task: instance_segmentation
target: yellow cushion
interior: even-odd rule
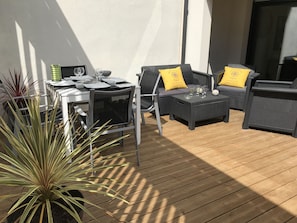
[[[240,68],[234,68],[226,66],[225,69],[223,77],[219,83],[219,85],[231,86],[236,87],[243,88],[250,72],[250,69]]]
[[[168,69],[160,69],[159,71],[164,83],[164,86],[166,91],[179,88],[187,88],[187,86],[184,80],[182,72],[180,67],[178,66],[179,67]]]

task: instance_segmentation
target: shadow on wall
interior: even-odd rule
[[[112,70],[112,75],[121,77],[136,83],[137,79],[135,74],[139,72],[141,65],[178,63],[180,56],[180,52],[182,16],[182,0],[174,2],[153,0],[149,1],[141,1],[129,0],[120,2],[116,0],[106,1],[64,1],[60,0],[54,1],[47,0],[39,1],[28,0],[26,3],[15,0],[9,1],[0,1],[0,44],[1,48],[0,71],[7,73],[8,68],[17,68],[22,67],[23,71],[34,75],[40,79],[50,78],[50,64],[72,65],[87,64],[88,73],[92,73],[97,66],[104,69]]]
[[[66,19],[57,2],[48,0],[38,1],[29,0],[27,1],[8,1],[4,3],[1,3],[1,8],[6,8],[7,17],[5,16],[6,20],[0,23],[4,23],[5,30],[3,31],[11,34],[6,39],[6,46],[3,47],[11,54],[9,63],[1,66],[18,69],[15,64],[19,64],[24,74],[28,73],[33,75],[34,80],[47,79],[51,77],[50,70],[50,64],[72,65],[75,64],[86,64],[89,69],[92,69],[91,64],[77,38]]]

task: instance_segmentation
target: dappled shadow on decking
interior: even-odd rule
[[[297,199],[297,184],[296,180],[297,172],[297,140],[290,136],[254,130],[241,130],[242,112],[232,110],[229,123],[219,122],[197,127],[194,131],[189,131],[186,125],[175,121],[170,121],[166,115],[163,119],[164,137],[159,136],[155,121],[148,116],[147,125],[142,127],[142,143],[140,147],[141,161],[141,167],[136,166],[136,159],[134,154],[124,159],[120,157],[116,162],[130,162],[129,166],[121,168],[116,168],[106,172],[98,173],[98,176],[106,176],[118,179],[123,185],[114,184],[113,189],[119,189],[119,193],[126,197],[129,204],[98,195],[90,194],[83,194],[88,198],[108,211],[112,217],[101,211],[91,207],[92,212],[100,222],[142,222],[194,222],[294,222],[294,218],[297,213],[296,203]],[[135,150],[133,137],[129,137],[125,142],[124,147],[115,147],[116,151],[131,152]],[[85,215],[84,222],[97,222]],[[2,204],[1,212],[5,210]]]
[[[97,197],[98,203],[115,216],[114,220],[94,210],[101,222],[211,222],[285,222],[295,217],[296,210],[293,206],[297,199],[297,193],[295,177],[297,173],[296,160],[297,162],[296,140],[290,136],[253,130],[244,130],[240,129],[242,115],[237,110],[234,114],[234,119],[227,123],[222,122],[196,128],[194,131],[190,131],[181,123],[169,121],[164,123],[164,138],[158,135],[154,121],[148,123],[143,129],[141,149],[141,167],[136,167],[134,155],[127,159],[131,162],[131,166],[108,172],[103,175],[117,178],[126,185],[121,188],[120,193],[125,196],[129,204],[114,200],[110,202],[109,199]],[[122,151],[133,151],[133,139],[127,141]]]

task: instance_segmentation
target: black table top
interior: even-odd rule
[[[221,94],[217,95],[212,95],[211,92],[207,92],[207,93],[206,97],[202,98],[203,97],[196,95],[189,97],[191,98],[186,97],[188,96],[188,93],[184,94],[172,95],[172,97],[184,102],[189,103],[202,103],[214,101],[223,100],[229,100],[229,97]]]

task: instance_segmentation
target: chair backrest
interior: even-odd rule
[[[149,70],[143,70],[140,77],[139,81],[139,85],[141,90],[141,98],[142,106],[146,107],[148,107],[153,104],[153,97],[157,92],[160,79],[160,74],[158,73],[153,72]],[[143,96],[146,95],[148,96]]]
[[[28,121],[28,126],[30,126],[30,120],[31,122],[30,115],[28,105],[30,105],[30,100],[31,102],[35,101],[38,102],[39,109],[40,115],[42,122],[45,122],[46,114],[46,112],[50,112],[53,111],[55,105],[54,104],[58,102],[56,101],[52,101],[52,99],[46,94],[35,94],[31,95],[25,95],[11,98],[11,100],[4,103],[3,106],[7,114],[9,121],[9,125],[13,128],[15,124],[15,117],[12,110],[19,112],[22,116],[24,120],[22,121]],[[48,114],[48,118],[50,118],[50,114]],[[57,121],[58,119],[54,120]]]
[[[250,71],[249,76],[255,73],[255,71],[253,69],[246,65],[238,64],[227,64],[229,65],[225,65],[232,68],[234,68],[249,69]],[[216,88],[219,82],[220,82],[223,77],[224,73],[224,69],[219,71],[214,74],[215,82],[215,86]],[[249,83],[247,78],[247,80],[245,84],[246,86]]]
[[[140,77],[139,82],[139,86],[141,86],[141,94],[152,94],[156,93],[156,92],[160,78],[160,74],[159,73],[155,73],[149,70],[143,70]]]
[[[110,91],[97,90],[93,89],[90,90],[90,98],[88,116],[88,121],[87,125],[90,126],[97,121],[96,125],[99,126],[109,121],[109,124],[114,126],[117,125],[123,125],[131,123],[133,113],[132,110],[132,105],[135,89],[135,85],[127,88],[116,90],[114,89]]]
[[[193,74],[192,69],[190,64],[171,64],[167,65],[159,65],[143,66],[141,69],[141,71],[150,71],[156,74],[158,74],[160,69],[166,69],[175,68],[179,66],[181,68],[183,76],[184,79],[186,84],[193,84]],[[159,82],[159,87],[164,87],[164,84],[162,78],[161,78]]]
[[[73,76],[74,76],[74,69],[76,68],[80,68],[81,66],[84,70],[84,71],[83,75],[87,75],[87,72],[86,65],[77,65],[73,66],[61,66],[61,70],[62,78]]]

